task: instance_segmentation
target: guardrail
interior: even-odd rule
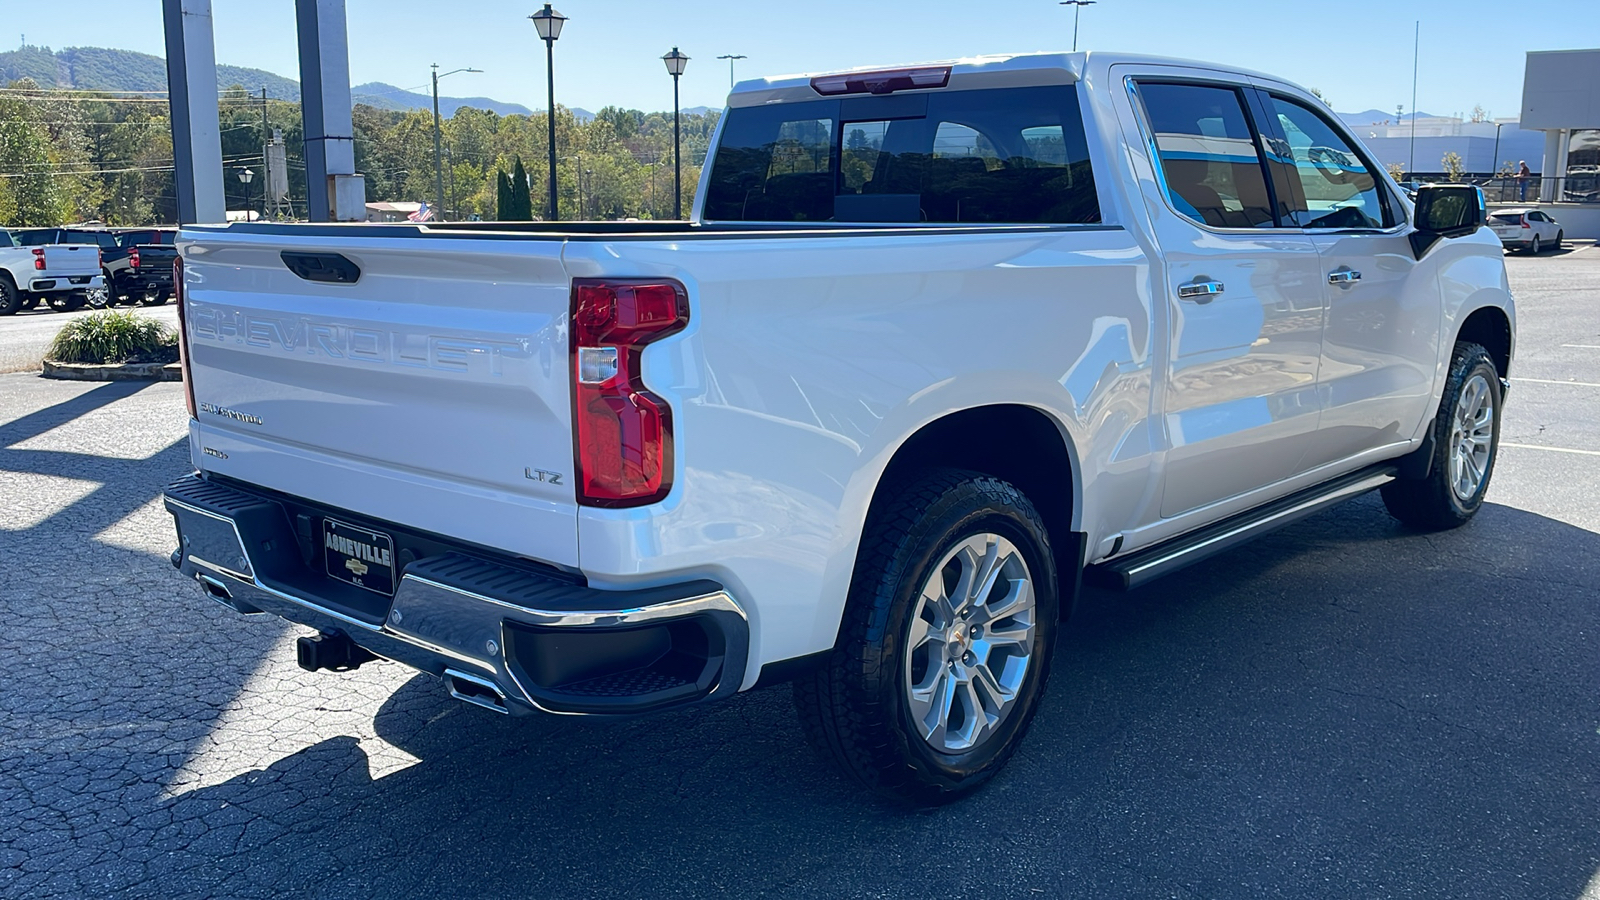
[[[1476,182],[1484,191],[1487,200],[1492,203],[1549,202],[1588,203],[1600,203],[1600,172],[1581,171],[1570,171],[1564,176],[1543,176],[1533,175],[1522,177],[1514,175],[1496,176]]]

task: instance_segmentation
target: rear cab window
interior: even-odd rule
[[[7,231],[0,230],[0,248],[9,248],[17,246]]]
[[[709,178],[703,218],[715,222],[1093,224],[1101,221],[1076,89],[1072,86],[1035,87],[863,96],[729,109]]]
[[[1263,161],[1257,147],[1241,89],[1232,86],[1138,81],[1136,87],[1150,131],[1167,196],[1174,209],[1191,220],[1216,228],[1273,228],[1276,224]]]
[[[64,234],[62,243],[96,245],[103,249],[115,250],[119,249],[115,236],[109,232],[99,231],[69,231]]]

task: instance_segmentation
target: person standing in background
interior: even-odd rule
[[[1519,169],[1516,176],[1519,183],[1519,202],[1524,202],[1526,199],[1527,188],[1529,179],[1532,174],[1525,160],[1519,162]]]

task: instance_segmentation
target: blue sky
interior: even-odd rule
[[[1434,114],[1466,113],[1479,102],[1497,117],[1518,114],[1524,51],[1600,47],[1600,20],[1595,0],[1560,0],[1531,4],[1462,0],[1447,3],[1398,0],[1345,0],[1329,3],[1238,0],[1101,0],[1083,11],[1080,48],[1136,51],[1247,66],[1321,89],[1341,112],[1410,104],[1413,20],[1423,20],[1418,107]],[[671,108],[671,81],[658,57],[676,45],[693,58],[682,80],[682,105],[720,105],[728,87],[728,66],[715,56],[741,52],[740,77],[927,60],[985,53],[1070,49],[1073,12],[1051,0],[817,0],[782,4],[759,0],[560,0],[555,7],[571,19],[556,47],[557,102],[594,110],[610,103],[649,110]],[[500,0],[348,0],[352,82],[383,81],[408,89],[428,84],[428,63],[486,70],[450,77],[440,92],[456,96],[480,95],[537,108],[544,106],[543,52],[526,17],[542,4]],[[4,17],[18,28],[0,47],[20,41],[51,46],[105,46],[163,54],[159,0],[4,0],[27,8],[27,15]],[[219,61],[297,77],[293,7],[289,0],[213,0]]]

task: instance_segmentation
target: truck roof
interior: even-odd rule
[[[1213,63],[1141,54],[1101,51],[1075,52],[1040,52],[986,55],[904,64],[863,66],[856,68],[764,77],[739,82],[728,95],[728,107],[754,106],[770,102],[816,99],[818,95],[811,85],[813,79],[855,74],[907,70],[949,68],[949,87],[966,88],[1022,86],[1076,83],[1091,66],[1098,68],[1127,63],[1173,65],[1212,70],[1279,81],[1278,77],[1241,68]]]

